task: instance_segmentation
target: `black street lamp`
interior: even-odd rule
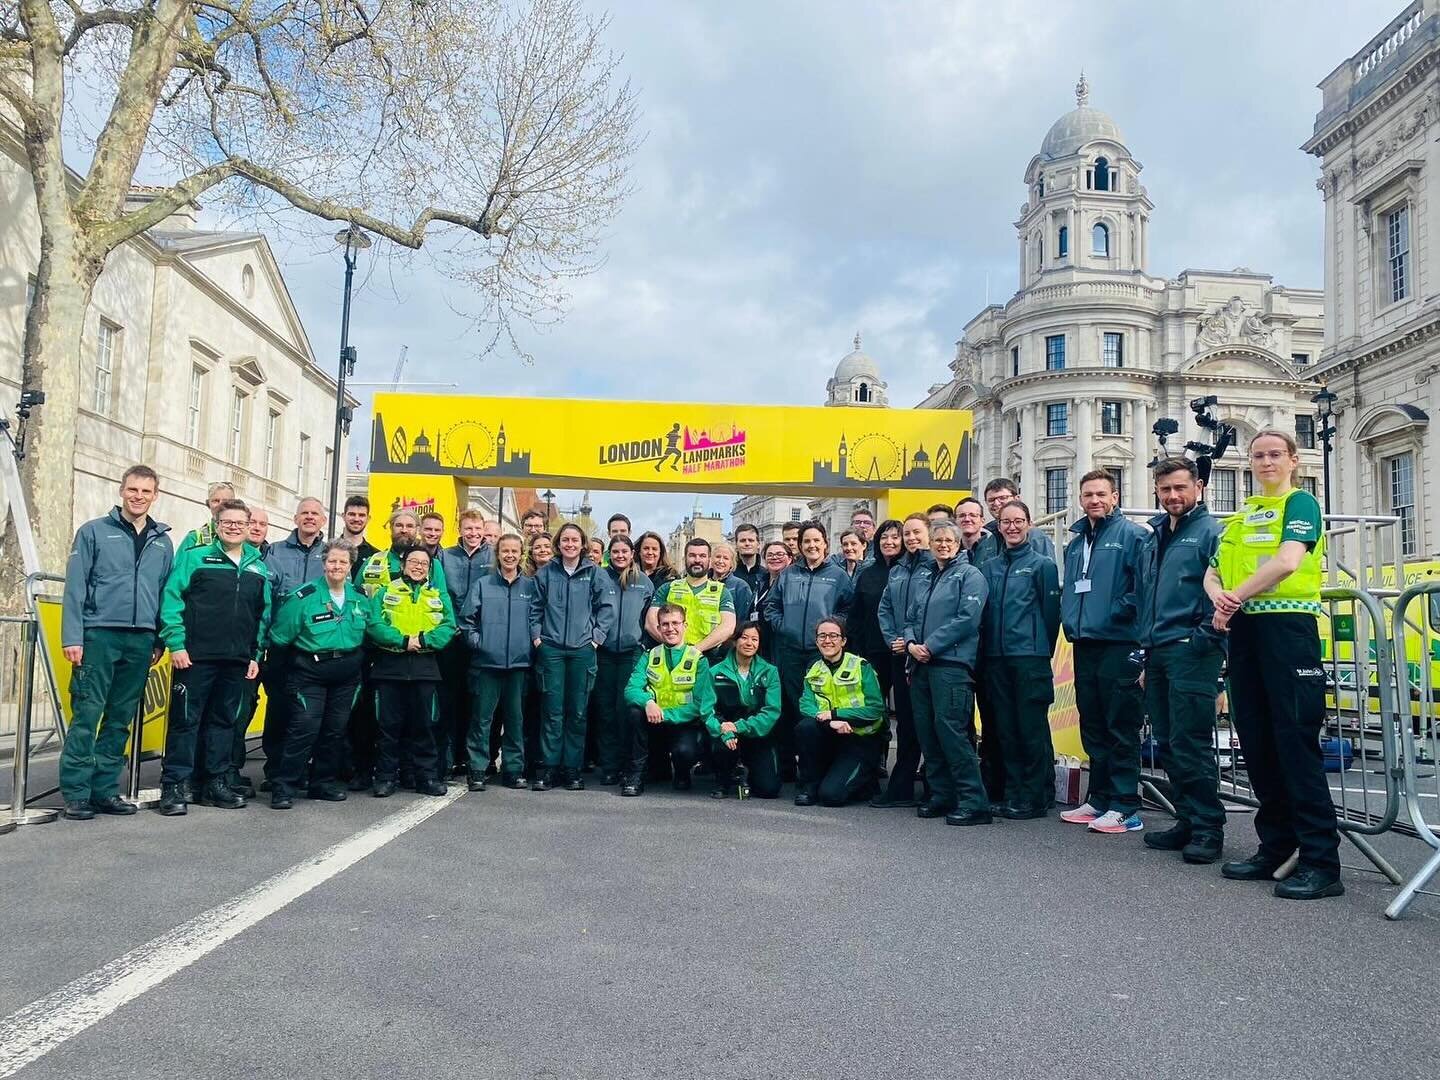
[[[344,248],[345,270],[340,349],[336,398],[336,410],[329,497],[329,520],[327,536],[335,537],[339,492],[339,478],[343,463],[342,440],[349,434],[353,412],[346,402],[345,390],[347,377],[353,374],[357,351],[349,345],[349,328],[353,277],[359,251],[371,247],[371,239],[354,224],[335,234],[335,241]]]
[[[553,516],[553,505],[555,497],[555,493],[551,490],[547,489],[542,496],[546,501],[546,528],[549,530]]]
[[[1317,405],[1316,419],[1318,427],[1316,434],[1322,445],[1324,512],[1328,515],[1331,510],[1331,457],[1334,439],[1336,434],[1334,404],[1338,396],[1329,390],[1326,384],[1322,382],[1320,390],[1310,400]]]

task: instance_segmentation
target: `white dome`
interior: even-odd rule
[[[1123,137],[1115,121],[1108,114],[1088,106],[1089,92],[1088,82],[1083,73],[1076,87],[1076,108],[1059,118],[1052,126],[1042,142],[1040,157],[1051,160],[1072,155],[1091,142],[1102,140],[1124,145]]]
[[[878,380],[880,376],[877,363],[860,349],[860,336],[857,331],[854,341],[854,350],[842,358],[836,368],[834,378],[836,382],[845,382],[863,376]]]

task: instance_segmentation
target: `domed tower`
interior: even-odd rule
[[[858,330],[853,341],[854,349],[840,360],[834,375],[827,383],[827,406],[852,406],[885,407],[888,403],[886,392],[887,385],[881,378],[876,362],[861,350],[861,337]]]
[[[1046,272],[1070,269],[1130,274],[1146,272],[1148,220],[1153,206],[1138,178],[1142,165],[1131,156],[1116,122],[1106,113],[1089,105],[1089,85],[1083,73],[1076,87],[1076,107],[1059,118],[1050,128],[1024,176],[1030,193],[1017,223],[1021,288],[1033,287]]]

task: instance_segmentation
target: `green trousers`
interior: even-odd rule
[[[83,633],[83,661],[72,673],[70,685],[72,716],[60,760],[58,781],[65,801],[102,800],[118,794],[119,781],[126,762],[125,749],[146,683],[155,639],[153,631],[88,627]]]
[[[468,771],[472,777],[483,777],[491,758],[491,732],[498,705],[502,724],[502,769],[507,776],[523,776],[525,767],[523,700],[529,668],[507,669],[473,669],[469,675],[471,711],[466,743]]]
[[[1218,792],[1214,732],[1218,679],[1225,653],[1221,643],[1211,635],[1197,633],[1188,641],[1155,647],[1149,651],[1146,666],[1146,700],[1153,733],[1158,743],[1163,745],[1162,758],[1179,822],[1195,832],[1223,833],[1226,814]]]
[[[919,739],[933,802],[949,808],[965,811],[986,811],[990,805],[980,773],[978,757],[969,736],[975,707],[971,673],[962,666],[946,666],[926,663],[916,665],[911,680],[911,697],[916,734]]]
[[[596,673],[596,650],[588,644],[571,649],[545,643],[539,648],[535,669],[543,697],[544,709],[539,751],[541,769],[578,774],[583,764],[588,704]]]
[[[983,665],[987,696],[987,714],[985,734],[987,741],[992,736],[997,737],[1004,776],[1003,788],[1009,805],[1018,809],[1039,809],[1051,807],[1054,801],[1054,753],[1047,712],[1054,696],[1050,657],[986,656]]]

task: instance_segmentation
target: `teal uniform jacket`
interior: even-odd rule
[[[689,702],[683,705],[663,710],[664,722],[668,724],[703,723],[708,730],[714,721],[715,695],[709,663],[702,654],[696,668],[696,683]],[[628,705],[643,709],[654,697],[647,683],[647,669],[651,652],[645,651],[639,654],[624,693],[624,699]],[[664,649],[667,666],[672,668],[679,660],[685,646],[670,647],[662,645],[656,648]]]
[[[271,629],[271,643],[292,646],[299,652],[312,654],[346,652],[360,648],[365,639],[370,607],[369,599],[346,578],[343,608],[337,612],[327,581],[322,577],[303,584],[282,601],[276,620]]]
[[[748,680],[740,678],[733,651],[712,669],[711,674],[718,698],[722,692],[728,697],[733,695],[740,707],[748,711],[750,715],[734,721],[737,735],[747,738],[762,738],[770,734],[778,720],[781,712],[781,692],[779,671],[775,666],[757,654],[751,661]],[[706,725],[712,737],[723,738],[720,725],[723,718],[712,714]]]

